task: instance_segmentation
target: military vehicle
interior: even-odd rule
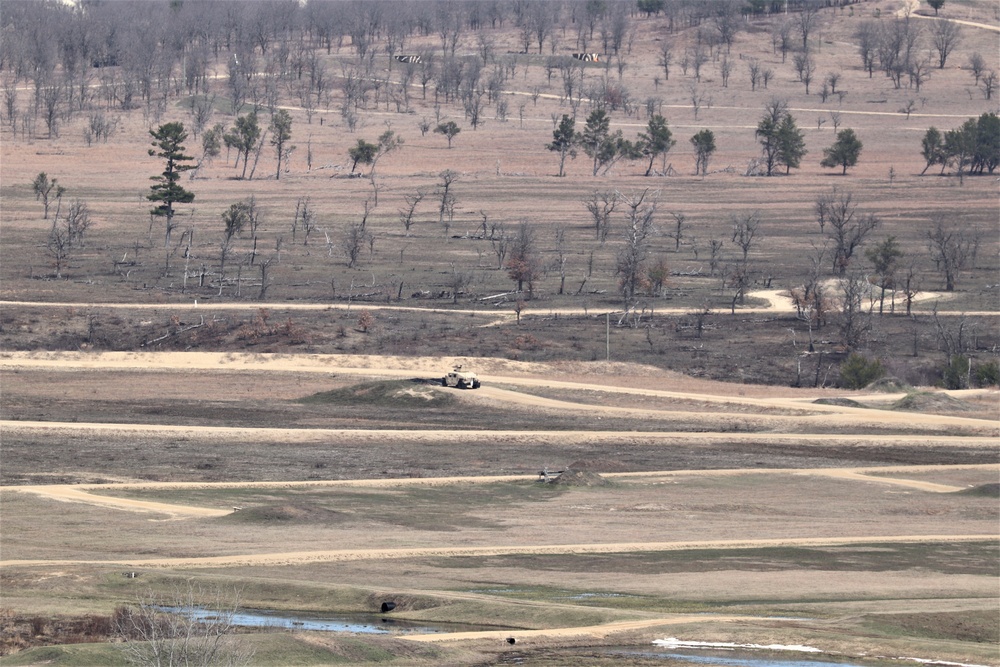
[[[468,371],[463,371],[461,365],[456,365],[452,371],[442,378],[442,385],[446,387],[453,387],[465,389],[478,389],[481,385],[480,380],[475,373]]]

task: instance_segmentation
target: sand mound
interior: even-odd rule
[[[224,517],[220,520],[243,523],[268,523],[272,522],[283,523],[330,523],[342,520],[346,516],[339,512],[308,504],[287,504],[278,504],[247,507]]]
[[[821,398],[813,401],[814,404],[825,405],[829,405],[843,407],[854,407],[861,408],[865,407],[863,404],[851,399],[840,397],[835,397],[833,398]]]
[[[958,495],[993,498],[1000,498],[1000,483],[987,483],[957,492]]]
[[[558,485],[590,487],[599,486],[606,486],[611,483],[599,474],[589,471],[585,471],[569,469],[558,476],[552,483]]]
[[[892,404],[890,409],[903,411],[922,412],[945,414],[969,412],[975,412],[977,408],[966,402],[941,393],[916,392],[908,395]]]

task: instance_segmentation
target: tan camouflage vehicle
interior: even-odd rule
[[[446,387],[453,387],[467,389],[478,389],[481,385],[480,380],[475,373],[468,371],[463,371],[461,364],[453,368],[455,369],[442,378],[442,385]]]

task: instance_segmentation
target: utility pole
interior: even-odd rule
[[[606,361],[610,362],[610,311],[606,315]]]

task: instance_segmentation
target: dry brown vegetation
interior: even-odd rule
[[[545,149],[560,115],[572,112],[545,60],[576,51],[568,1],[558,5],[567,28],[524,55],[516,25],[461,32],[456,53],[468,58],[490,40],[497,58],[517,65],[505,88],[506,121],[489,105],[474,129],[459,103],[412,88],[408,110],[373,101],[360,108],[353,132],[342,117],[343,76],[359,62],[350,39],[311,47],[334,80],[329,99],[309,114],[288,88],[278,100],[293,118],[291,157],[279,181],[269,145],[250,181],[224,152],[181,181],[197,198],[179,209],[170,247],[144,196],[162,164],[147,155],[149,129],[169,121],[193,122],[187,95],[130,110],[101,109],[118,129],[107,141],[84,142],[86,113],[62,116],[57,137],[2,123],[0,283],[3,555],[0,651],[54,644],[4,663],[114,664],[124,658],[106,645],[59,646],[107,638],[105,623],[116,606],[189,580],[216,589],[239,585],[245,606],[322,613],[368,613],[392,598],[401,618],[493,625],[497,631],[447,637],[437,644],[292,632],[253,634],[258,664],[631,664],[672,663],[626,652],[665,635],[713,641],[813,645],[856,662],[900,655],[984,665],[997,664],[997,393],[989,389],[937,391],[950,354],[972,358],[964,383],[997,358],[998,212],[996,176],[921,175],[920,139],[931,124],[945,131],[995,108],[966,67],[972,53],[986,54],[986,70],[996,69],[1000,18],[987,0],[948,0],[938,19],[921,3],[877,0],[819,11],[810,50],[818,67],[809,93],[773,45],[771,29],[798,14],[751,17],[695,78],[678,61],[698,40],[698,29],[630,12],[634,36],[628,53],[584,66],[585,82],[626,86],[633,106],[611,111],[612,127],[631,139],[645,129],[651,107],[666,117],[676,140],[664,172],[645,177],[647,160],[622,160],[598,178],[582,153],[557,177],[559,155]],[[866,291],[858,330],[847,331],[830,252],[812,273],[823,240],[814,205],[836,187],[882,221],[849,264],[870,285],[875,276],[865,250],[893,235],[919,294],[908,316],[901,293],[884,316]],[[854,35],[863,21],[892,21],[908,8],[927,39],[936,21],[965,20],[956,51],[916,89],[862,69]],[[583,201],[597,190],[658,199],[644,280],[626,319],[617,271],[626,221],[620,206],[602,243]],[[800,168],[774,178],[743,175],[761,150],[753,134],[765,105],[786,99],[809,150]],[[57,269],[32,179],[42,170],[66,187],[60,214],[76,199],[87,201],[93,225]],[[940,219],[978,233],[978,248],[949,293],[928,249],[928,234]],[[495,249],[499,225],[512,236],[525,221],[532,232],[538,272],[521,293]],[[880,361],[893,381],[864,392],[843,390],[839,367],[851,350]],[[835,121],[865,142],[859,163],[844,175],[818,166]],[[389,129],[405,143],[379,160],[374,179],[352,177],[348,149]],[[257,232],[237,235],[221,275],[222,212],[252,195],[261,215]],[[761,235],[747,256],[748,298],[731,312],[742,253],[732,240],[734,219],[757,211]],[[798,316],[788,295],[813,275],[828,287],[830,314],[823,324]],[[209,64],[217,106],[210,123],[232,124],[225,52]],[[440,375],[459,362],[479,372],[485,386],[466,392],[439,387]],[[689,137],[707,127],[718,145],[705,176],[696,176]],[[454,173],[455,217],[440,213],[435,195],[446,169]],[[753,58],[775,72],[766,89],[751,90],[747,65]],[[349,268],[346,229],[365,219],[365,243]],[[440,49],[440,36],[413,31],[405,52]],[[305,197],[316,217],[308,242],[293,221]],[[451,142],[418,124],[440,119],[462,127]],[[21,119],[31,111],[31,83],[13,80]],[[379,52],[374,73],[394,80],[403,67]],[[667,81],[656,58],[668,40],[675,56]],[[843,94],[819,97],[820,83],[832,71]],[[417,192],[425,193],[407,230],[399,218]],[[557,485],[537,481],[539,471],[574,470]],[[591,108],[584,98],[576,117],[579,130]],[[676,213],[685,216],[684,234],[675,240]],[[723,86],[723,56],[734,68]]]

